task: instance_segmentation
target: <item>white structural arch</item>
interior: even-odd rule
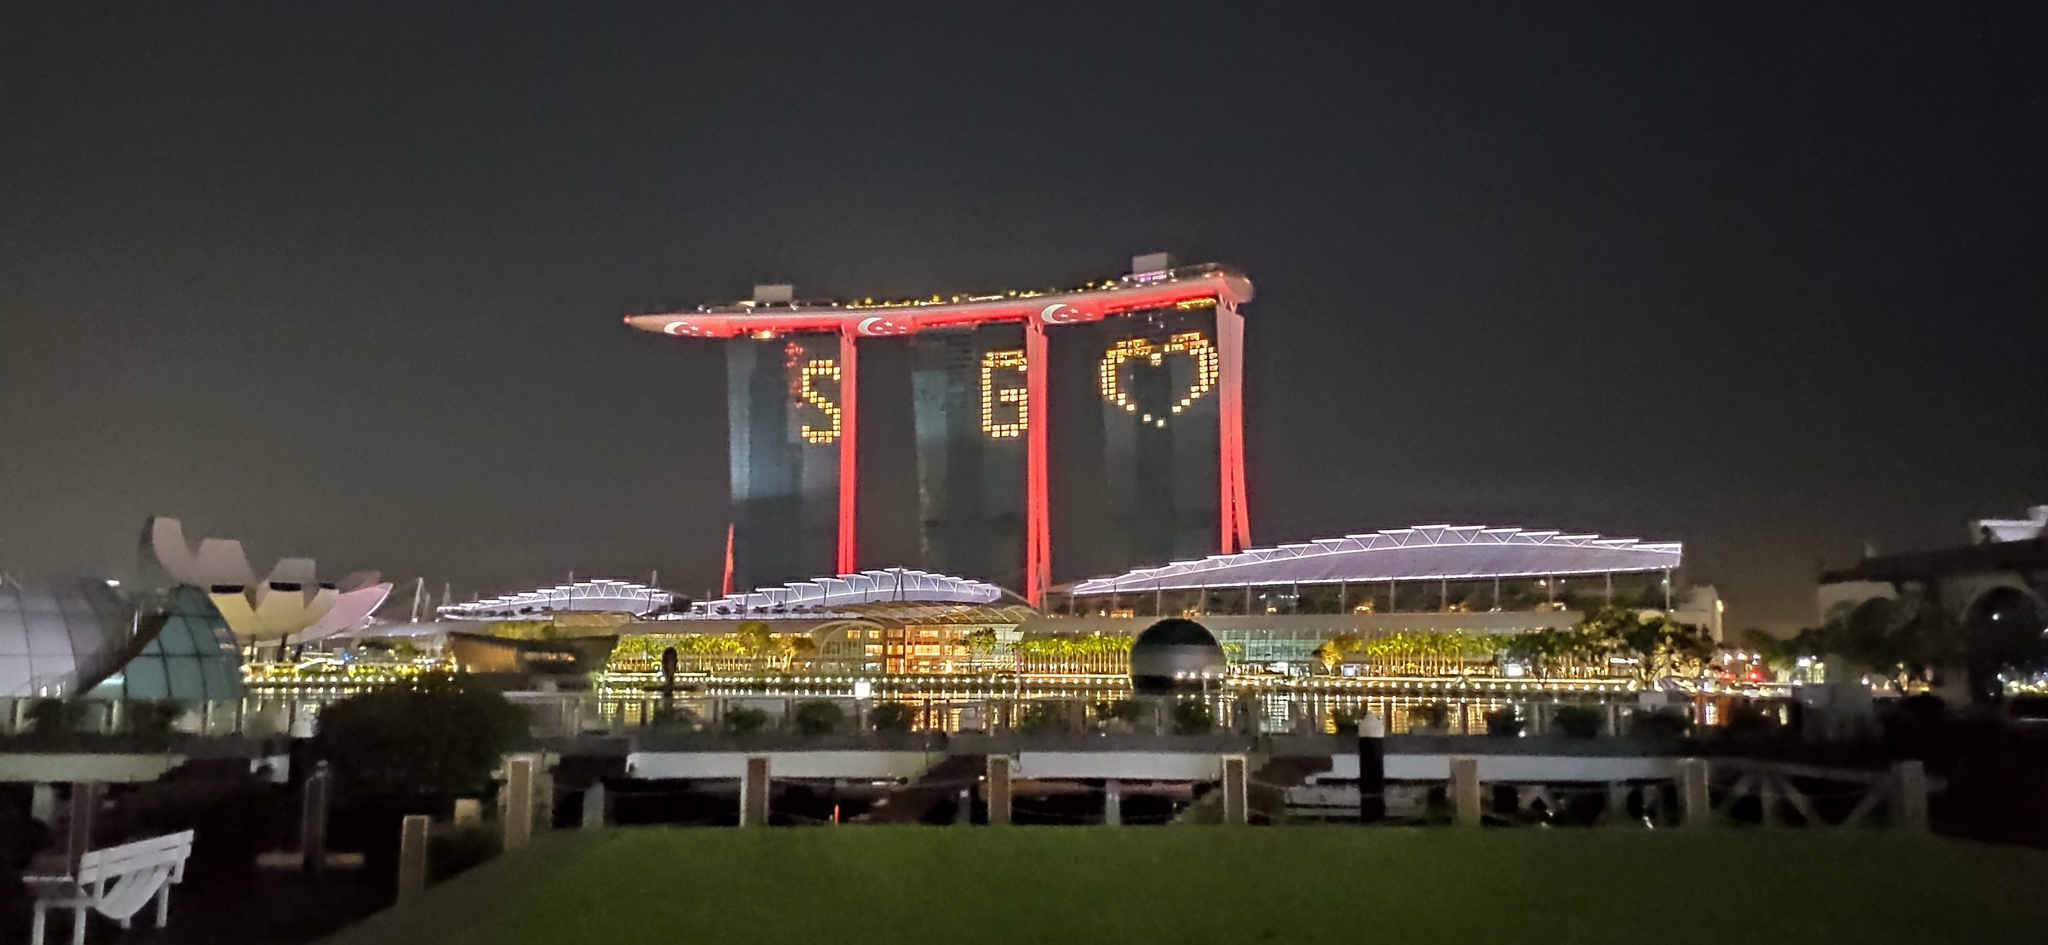
[[[1426,525],[1250,550],[1077,582],[1070,591],[1074,596],[1228,587],[1520,578],[1672,571],[1683,561],[1681,542],[1644,542],[1638,539],[1470,525]]]
[[[905,568],[889,568],[795,582],[691,605],[690,619],[734,619],[795,614],[822,614],[857,605],[900,602],[915,603],[991,604],[1001,599],[1004,591],[995,585],[975,580]]]
[[[556,612],[620,613],[643,617],[668,607],[675,599],[670,592],[643,584],[609,579],[596,579],[575,582],[477,601],[442,606],[436,609],[442,617],[461,620],[540,619]]]

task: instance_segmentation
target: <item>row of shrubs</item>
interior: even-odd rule
[[[849,721],[846,712],[835,702],[816,700],[797,703],[790,716],[790,729],[800,735],[825,735],[842,731]],[[1070,728],[1062,706],[1052,703],[1032,703],[1023,707],[1014,721],[1015,730],[1029,734],[1045,734]],[[1171,705],[1168,721],[1176,734],[1197,734],[1209,732],[1216,724],[1212,708],[1200,700],[1182,700]],[[881,703],[867,711],[867,728],[880,733],[907,733],[913,729],[918,709],[905,703]],[[734,735],[749,735],[769,728],[769,713],[749,706],[728,709],[718,721],[717,730]],[[1105,723],[1140,723],[1148,713],[1148,705],[1129,699],[1095,704],[1095,718]],[[699,721],[682,710],[658,709],[653,720],[656,728],[703,728]]]
[[[1678,709],[1649,710],[1637,709],[1630,712],[1629,727],[1632,734],[1647,738],[1684,738],[1692,733],[1693,724],[1688,714]],[[1606,711],[1600,707],[1564,705],[1556,707],[1552,719],[1554,730],[1565,737],[1596,738],[1605,727]],[[1448,732],[1451,707],[1444,703],[1428,703],[1409,708],[1408,715],[1412,726],[1427,732]],[[1527,721],[1512,707],[1503,707],[1485,714],[1486,735],[1497,737],[1519,737],[1526,731]],[[1359,720],[1358,714],[1338,709],[1333,715],[1334,726],[1339,733],[1354,731]]]
[[[824,735],[841,731],[848,722],[847,713],[836,703],[819,700],[798,703],[789,719],[792,730],[802,735]],[[900,703],[883,703],[873,707],[867,714],[867,726],[881,733],[906,733],[912,729],[916,713],[915,707]],[[770,728],[770,715],[764,710],[742,706],[727,709],[717,722],[717,730],[727,734],[747,736]],[[703,723],[687,711],[672,708],[656,709],[652,720],[654,727],[704,729]]]
[[[24,712],[26,728],[15,737],[32,744],[59,742],[82,733],[88,713],[96,707],[93,703],[57,698],[44,698],[32,701]],[[127,735],[144,747],[162,748],[168,745],[178,720],[187,712],[184,704],[174,700],[133,700],[122,703],[122,729],[118,732],[101,734]]]

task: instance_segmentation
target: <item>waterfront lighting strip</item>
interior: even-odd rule
[[[953,691],[1003,695],[1019,687],[1128,688],[1129,674],[1009,674],[951,675],[873,674],[858,676],[770,676],[712,673],[677,676],[678,685],[716,687],[702,694],[727,695],[785,689],[824,694],[852,691],[857,684],[866,681],[878,693],[920,696]],[[1425,693],[1564,693],[1614,694],[1638,691],[1642,685],[1634,679],[1459,677],[1371,676],[1359,677],[1271,677],[1219,675],[1209,678],[1223,689],[1256,691],[1283,690],[1322,693],[1338,693],[1367,689]],[[661,674],[608,672],[601,675],[597,687],[603,694],[658,696]]]
[[[1504,527],[1426,525],[1225,554],[1077,582],[1070,591],[1072,597],[1173,590],[1220,590],[1297,585],[1551,577],[1599,574],[1670,572],[1682,562],[1682,544]]]

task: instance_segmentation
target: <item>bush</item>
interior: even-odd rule
[[[1172,720],[1175,733],[1183,735],[1204,734],[1211,731],[1215,723],[1213,711],[1207,703],[1201,700],[1187,699],[1175,703],[1172,710]]]
[[[657,705],[651,714],[650,724],[653,729],[672,731],[696,729],[697,718],[686,709],[672,705]]]
[[[1898,700],[1898,708],[1908,717],[1923,723],[1940,722],[1946,713],[1946,702],[1940,697],[1930,693],[1918,693]]]
[[[1566,705],[1556,708],[1554,719],[1557,730],[1568,737],[1581,738],[1598,738],[1605,721],[1605,712],[1598,707]]]
[[[1732,735],[1755,735],[1768,733],[1777,730],[1780,726],[1778,712],[1767,709],[1749,701],[1734,703],[1730,708],[1726,725],[1727,732]]]
[[[768,719],[767,713],[760,709],[743,706],[727,710],[722,720],[726,732],[736,735],[748,735],[759,731],[766,726]]]
[[[1518,717],[1515,709],[1511,705],[1487,713],[1485,717],[1486,731],[1489,736],[1500,737],[1517,737],[1521,735],[1525,726],[1524,721]]]
[[[1432,702],[1412,707],[1409,711],[1410,727],[1421,726],[1435,731],[1448,728],[1449,707],[1441,702]]]
[[[332,703],[320,713],[314,751],[331,765],[341,786],[353,792],[398,796],[472,796],[484,793],[492,783],[490,774],[503,755],[528,738],[527,714],[496,692],[463,675],[424,674],[414,679],[385,686]]]
[[[438,883],[491,860],[502,852],[502,825],[494,820],[483,820],[472,825],[434,824],[429,831],[428,856],[428,880],[430,884]]]
[[[45,698],[32,701],[25,714],[34,735],[44,738],[55,738],[74,733],[83,721],[87,709],[83,704],[57,698]]]
[[[881,703],[871,709],[868,716],[869,723],[877,732],[888,733],[906,733],[911,731],[915,717],[915,708],[901,703]]]
[[[167,748],[174,730],[175,723],[185,712],[183,705],[173,700],[155,701],[141,700],[130,702],[126,707],[127,724],[129,729],[145,747],[157,749]]]
[[[1631,715],[1631,730],[1634,735],[1645,738],[1673,740],[1685,738],[1691,734],[1693,723],[1689,713],[1684,710],[1667,708],[1654,710],[1637,709]]]
[[[285,790],[243,770],[235,771],[196,762],[157,781],[140,784],[118,794],[95,819],[94,830],[103,846],[189,830],[195,831],[194,858],[209,864],[237,870],[248,868],[260,850],[275,848],[295,835],[291,806]]]
[[[1146,715],[1146,705],[1136,699],[1120,699],[1112,701],[1100,702],[1095,705],[1095,713],[1099,721],[1106,722],[1120,721],[1135,724],[1142,722]]]
[[[845,719],[844,711],[835,703],[819,700],[800,703],[794,711],[794,725],[797,732],[804,735],[820,735],[829,734],[837,730]]]
[[[1027,705],[1017,717],[1015,728],[1019,731],[1026,734],[1040,734],[1058,731],[1063,725],[1056,705],[1048,703],[1038,702]]]

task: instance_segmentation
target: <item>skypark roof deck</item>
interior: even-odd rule
[[[626,325],[671,336],[713,339],[811,332],[841,332],[864,337],[905,335],[927,329],[1037,319],[1049,325],[1090,322],[1124,312],[1184,305],[1250,302],[1254,287],[1243,274],[1216,263],[1133,274],[1069,290],[1014,290],[978,295],[877,302],[872,300],[840,301],[745,302],[700,306],[697,310],[625,316]]]

